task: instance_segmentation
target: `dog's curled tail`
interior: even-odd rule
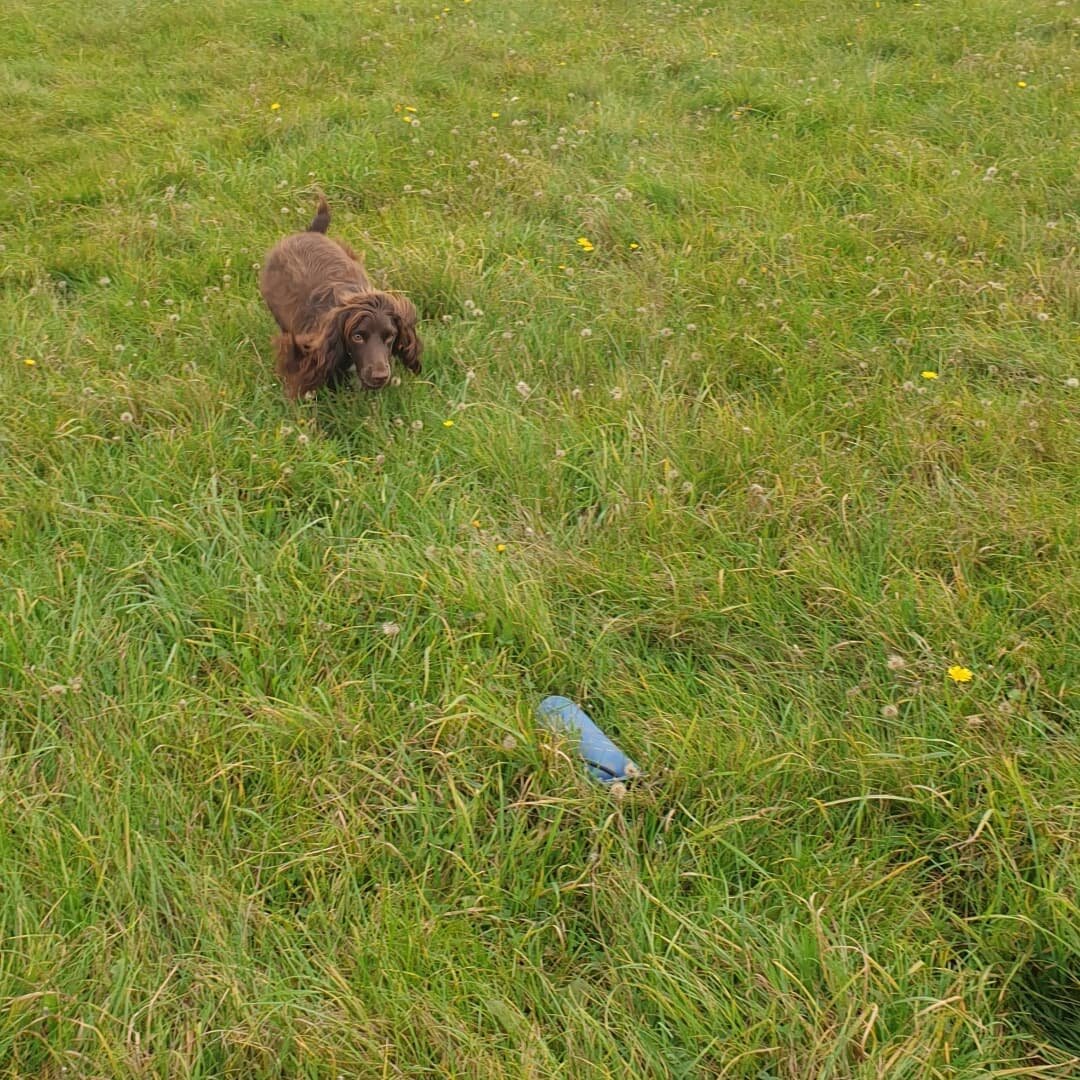
[[[307,231],[326,234],[330,223],[330,211],[325,196],[320,194],[316,215],[308,226]]]

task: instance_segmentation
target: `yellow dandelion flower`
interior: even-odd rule
[[[271,111],[278,111],[282,108],[279,102],[273,102],[270,106]]]
[[[506,551],[506,545],[502,543],[496,544],[496,551],[501,553]]]
[[[640,245],[636,242],[631,242],[629,245],[630,250],[634,251],[639,249]]]
[[[958,683],[966,683],[972,681],[973,677],[973,672],[965,666],[954,665],[949,668],[947,672],[949,678]]]
[[[478,529],[481,527],[481,523],[479,519],[474,519],[470,522],[472,527]]]
[[[934,380],[940,377],[939,376],[938,373],[933,371],[925,370],[921,372],[921,378],[928,380]]]
[[[411,113],[415,113],[418,111],[416,107],[412,106],[404,106],[405,111]]]
[[[588,238],[584,237],[579,237],[576,242],[585,252],[590,252],[594,250],[594,246]]]
[[[491,118],[494,119],[498,119],[500,116],[500,112],[494,110],[491,114]]]
[[[1023,80],[1019,80],[1016,84],[1018,88],[1026,88],[1028,84]]]
[[[37,361],[32,358],[25,358],[23,362],[25,366],[36,366]]]
[[[450,419],[445,419],[443,423],[444,428],[450,428],[454,426],[454,420]]]
[[[412,123],[413,119],[410,115],[404,115],[399,118],[405,123],[410,124]]]

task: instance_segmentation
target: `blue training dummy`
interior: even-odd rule
[[[605,784],[624,783],[640,775],[640,770],[593,722],[579,706],[567,698],[559,696],[549,696],[540,703],[537,709],[541,724],[550,729],[580,737],[577,751],[588,767],[589,774],[596,780]]]

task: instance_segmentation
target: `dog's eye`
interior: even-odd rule
[[[387,346],[391,346],[394,342],[397,336],[391,333],[384,336],[384,341]]]
[[[361,332],[357,332],[352,335],[352,341],[359,343],[363,343],[365,339],[365,335]]]

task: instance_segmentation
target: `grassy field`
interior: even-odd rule
[[[764,0],[630,3],[198,0],[4,0],[0,61],[0,581],[0,1073],[3,1077],[952,1078],[1080,1076],[1080,729],[1075,698],[1080,531],[1077,6],[1048,0]],[[318,187],[331,199],[334,234],[365,250],[372,276],[408,293],[421,311],[426,371],[374,396],[350,391],[289,407],[272,375],[271,324],[255,285],[265,249],[309,219]],[[644,768],[645,781],[619,801],[584,780],[567,747],[537,733],[532,710],[547,692],[575,696]]]

